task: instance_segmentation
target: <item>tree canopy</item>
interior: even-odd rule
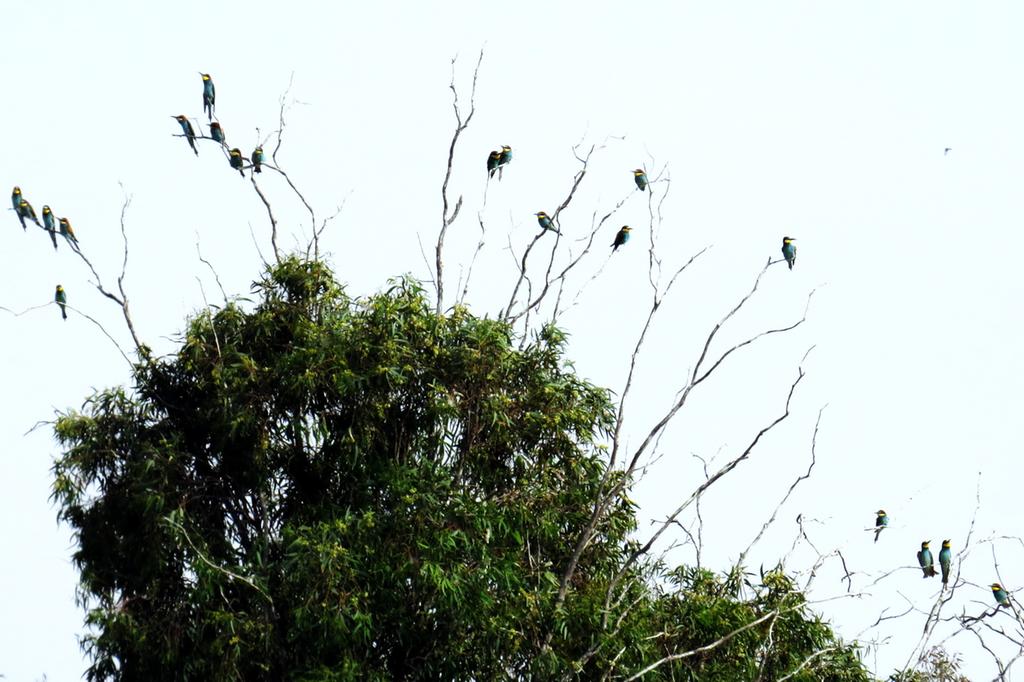
[[[368,299],[349,296],[323,261],[291,257],[271,266],[254,286],[254,300],[201,311],[189,320],[172,355],[138,361],[131,386],[98,391],[78,410],[60,415],[55,430],[63,451],[54,466],[54,494],[62,517],[76,533],[81,602],[87,607],[89,680],[594,679],[629,679],[652,667],[643,679],[726,680],[868,680],[855,646],[844,643],[809,609],[800,590],[781,568],[750,576],[738,568],[720,576],[700,566],[668,566],[645,555],[637,562],[635,506],[623,492],[591,523],[598,499],[629,487],[620,471],[608,468],[604,447],[616,418],[610,393],[578,377],[565,355],[565,333],[550,325],[524,340],[506,322],[474,316],[465,306],[438,314],[416,282],[402,278]],[[585,532],[591,535],[574,565],[573,552]]]

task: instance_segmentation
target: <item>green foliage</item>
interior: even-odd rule
[[[940,647],[934,647],[928,651],[922,660],[919,669],[896,672],[888,678],[890,682],[970,682],[969,678],[959,673],[961,661],[958,655],[950,654]]]
[[[62,517],[76,532],[81,601],[87,610],[90,680],[264,680],[590,678],[637,671],[659,659],[724,640],[711,648],[663,664],[646,679],[775,679],[800,668],[791,680],[867,680],[855,651],[808,611],[802,595],[782,572],[768,573],[757,586],[745,585],[739,570],[724,577],[684,566],[671,572],[652,562],[638,562],[609,603],[609,584],[634,547],[634,506],[624,498],[604,513],[556,610],[562,575],[602,493],[620,474],[607,476],[600,446],[615,419],[608,392],[578,378],[563,357],[565,334],[549,326],[519,349],[507,324],[473,316],[464,308],[436,316],[416,282],[401,279],[381,294],[359,301],[348,296],[324,264],[292,258],[271,269],[254,287],[258,301],[252,311],[235,304],[191,318],[175,355],[139,362],[133,390],[113,389],[93,394],[82,411],[61,415],[55,430],[65,451],[54,467],[54,493]]]

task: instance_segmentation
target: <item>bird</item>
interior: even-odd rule
[[[950,540],[947,539],[942,541],[942,547],[939,554],[939,562],[941,568],[942,580],[943,585],[947,585],[951,566],[951,558],[952,560]]]
[[[203,85],[203,104],[204,110],[208,115],[208,120],[212,121],[212,117],[215,106],[215,88],[210,74],[201,74]]]
[[[999,583],[992,583],[991,588],[994,596],[999,606],[1010,606],[1010,600],[1009,595],[1004,588],[1003,589]]]
[[[879,536],[883,529],[888,526],[889,519],[885,511],[880,509],[876,513],[875,528],[876,526],[874,542],[877,542]]]
[[[55,250],[55,252],[58,248],[57,238],[56,236],[57,228],[55,222],[54,216],[51,209],[48,205],[44,205],[42,209],[44,228],[49,234]]]
[[[252,153],[251,158],[254,173],[262,173],[261,166],[264,161],[264,154],[262,146],[257,146]]]
[[[241,151],[237,147],[230,150],[229,162],[232,168],[236,168],[244,179],[243,163],[244,163]]]
[[[498,176],[500,181],[503,171],[503,167],[509,164],[512,159],[512,151],[511,147],[507,145],[503,145],[499,156],[498,165]]]
[[[633,171],[634,175],[634,179],[636,184],[638,188],[642,191],[646,190],[647,185],[648,181],[645,171],[641,169],[637,169]]]
[[[19,219],[21,222],[23,229],[27,229],[27,227],[23,219],[28,218],[41,227],[36,214],[33,208],[23,197],[19,203],[18,212]]]
[[[22,193],[19,186],[14,186],[12,193],[12,204],[15,211],[18,211],[19,209],[20,202],[22,198]]]
[[[796,248],[793,243],[796,239],[786,236],[783,240],[782,252],[784,257],[788,264],[789,269],[792,270],[795,263],[796,252]]]
[[[539,225],[543,230],[555,232],[556,234],[560,234],[560,231],[555,228],[551,219],[543,210],[535,214],[538,220]]]
[[[56,287],[54,300],[57,303],[61,310],[62,317],[65,321],[67,319],[66,308],[67,299],[66,297],[66,293],[62,286],[59,283]]]
[[[73,246],[78,244],[77,238],[67,218],[60,218],[59,220],[60,234]]]
[[[490,151],[487,161],[488,178],[492,177],[498,168],[501,155],[501,150]]]
[[[623,226],[617,233],[612,245],[613,249],[613,253],[621,246],[627,243],[629,239],[631,230],[630,226]]]
[[[198,156],[198,151],[195,142],[195,133],[191,123],[185,115],[179,115],[177,116],[173,116],[179,123],[188,143],[196,155]]]
[[[929,546],[929,541],[923,541],[921,544],[921,550],[917,553],[917,557],[919,564],[922,569],[924,578],[933,577],[937,574],[934,567],[933,558]]]
[[[223,145],[225,144],[225,135],[221,125],[219,122],[213,122],[209,124],[211,138]]]

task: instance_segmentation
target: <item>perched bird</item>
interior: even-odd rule
[[[498,168],[501,155],[501,151],[490,151],[487,161],[487,169],[489,178],[493,176],[495,172]]]
[[[21,187],[15,186],[12,192],[12,204],[15,211],[18,211],[22,195],[20,188]]]
[[[218,122],[213,122],[209,124],[211,138],[222,144],[225,144],[225,136],[221,124]]]
[[[251,159],[254,173],[262,173],[261,167],[264,160],[264,154],[262,146],[257,146],[255,150],[252,152]]]
[[[241,151],[237,148],[232,148],[230,152],[229,162],[232,168],[236,168],[244,179],[243,163],[244,163]]]
[[[503,167],[510,163],[512,159],[512,151],[511,146],[503,145],[499,156],[498,165],[498,171],[499,180],[501,179],[503,171]]]
[[[994,596],[999,606],[1010,606],[1010,601],[1009,594],[1003,589],[999,583],[992,583],[991,588]]]
[[[795,263],[796,252],[796,248],[794,244],[795,238],[784,237],[783,241],[782,252],[784,257],[788,264],[789,269],[792,270]]]
[[[194,152],[198,157],[198,151],[195,142],[195,133],[191,123],[186,116],[182,115],[172,117],[178,121],[188,142],[188,143]]]
[[[62,286],[58,284],[55,291],[55,301],[61,309],[62,319],[67,320],[66,307],[67,300],[65,291]]]
[[[939,554],[939,561],[941,569],[942,579],[943,585],[947,585],[951,566],[951,549],[950,540],[947,539],[942,541],[942,547]]]
[[[48,205],[44,205],[42,209],[44,228],[49,234],[54,247],[55,251],[58,249],[57,236],[56,237],[57,228],[52,211]]]
[[[875,528],[876,526],[874,542],[877,542],[879,536],[883,529],[888,526],[889,519],[885,511],[880,509],[876,513]]]
[[[535,214],[542,229],[560,234],[560,231],[555,228],[551,218],[544,212],[542,211]]]
[[[933,558],[929,546],[929,541],[925,541],[921,543],[921,549],[917,554],[917,558],[920,566],[923,572],[923,577],[928,578],[937,575],[934,566]]]
[[[37,225],[41,227],[36,214],[33,208],[25,199],[21,199],[18,209],[18,214],[22,227],[27,230],[27,226],[25,224],[25,218],[29,218]]]
[[[648,184],[648,180],[645,171],[641,169],[637,169],[633,171],[634,175],[635,182],[638,188],[642,191],[646,190]]]
[[[628,226],[623,226],[617,233],[612,245],[613,249],[613,253],[621,246],[627,243],[630,237],[631,228]]]
[[[67,218],[60,218],[59,220],[60,234],[73,246],[78,244],[77,238]]]
[[[208,120],[212,121],[212,117],[215,106],[215,88],[210,74],[201,74],[203,83],[203,104],[204,110],[208,115]]]

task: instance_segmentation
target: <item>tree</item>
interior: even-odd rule
[[[567,597],[559,601],[559,579],[598,499],[617,481],[600,446],[615,424],[609,393],[576,377],[563,356],[564,334],[548,324],[519,350],[509,323],[475,317],[462,306],[438,315],[417,283],[406,278],[366,300],[350,297],[323,262],[290,257],[271,267],[255,286],[259,301],[248,311],[239,301],[190,319],[175,355],[136,363],[133,387],[96,392],[83,410],[62,415],[55,429],[65,452],[55,465],[55,493],[61,516],[76,532],[82,601],[88,608],[89,679],[481,679],[621,676],[670,655],[649,679],[805,679],[868,680],[854,647],[844,644],[807,609],[803,595],[781,571],[768,572],[756,585],[744,585],[744,576],[628,559],[636,551],[634,507],[624,495],[602,516],[573,573]],[[606,594],[621,568],[628,565],[626,607],[607,623]]]

